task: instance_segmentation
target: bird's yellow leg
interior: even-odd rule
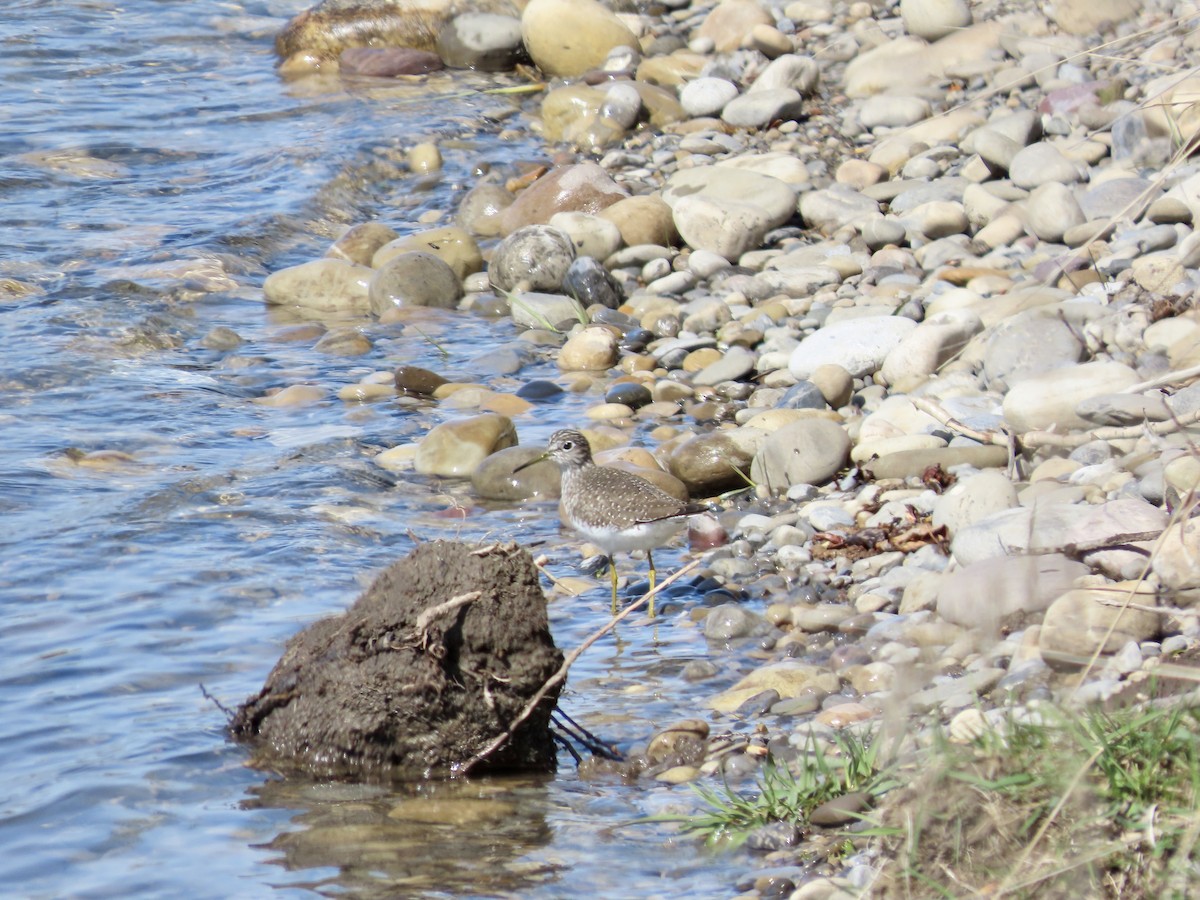
[[[648,614],[650,618],[654,618],[655,614],[655,597],[653,593],[656,581],[656,572],[652,555],[652,551],[647,550],[647,555],[649,566],[649,585],[650,597],[648,607]]]
[[[617,571],[615,563],[615,554],[610,556],[609,565],[611,576],[612,595],[611,614],[616,617],[618,609],[618,580]]]

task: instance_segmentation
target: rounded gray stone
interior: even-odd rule
[[[1053,145],[1043,142],[1039,142],[1023,148],[1014,156],[1009,168],[1009,175],[1014,185],[1029,190],[1048,183],[1072,184],[1083,180],[1084,173],[1081,167],[1061,154]]]
[[[391,308],[417,306],[451,309],[456,307],[463,294],[462,284],[448,263],[433,254],[414,250],[394,257],[377,270],[371,279],[368,292],[372,314],[379,315]]]
[[[488,266],[488,275],[493,286],[502,291],[508,291],[523,282],[531,291],[554,291],[559,288],[568,269],[576,257],[574,244],[565,232],[547,225],[529,225],[516,230],[498,245]]]
[[[722,120],[735,127],[760,128],[776,120],[792,121],[798,119],[802,114],[802,99],[799,92],[791,88],[776,88],[749,92],[730,101],[724,108],[721,115]]]
[[[991,333],[983,352],[983,372],[988,389],[1001,391],[1009,385],[1050,370],[1076,364],[1082,357],[1084,348],[1073,329],[1057,317],[1034,311],[1017,315],[998,324]]]
[[[1070,188],[1061,183],[1048,183],[1041,185],[1032,191],[1025,205],[1025,221],[1030,231],[1041,240],[1056,243],[1061,241],[1068,230],[1085,222],[1085,217]]]
[[[454,17],[443,26],[437,37],[436,50],[447,67],[473,69],[484,71],[506,71],[513,68],[523,53],[520,19],[511,16],[478,12],[468,12]]]
[[[850,440],[844,428],[834,422],[821,418],[799,420],[770,433],[756,454],[751,469],[751,480],[781,494],[794,484],[824,484],[831,480],[846,463],[849,456]]]

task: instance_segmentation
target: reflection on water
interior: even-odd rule
[[[292,822],[301,828],[283,832],[264,846],[273,853],[272,862],[292,871],[329,869],[337,872],[311,884],[364,898],[424,894],[487,896],[515,894],[554,872],[554,866],[526,861],[526,856],[550,845],[555,833],[546,816],[552,810],[549,793],[542,782],[523,780],[428,783],[391,788],[270,781],[255,790],[246,808],[277,808],[299,810]],[[448,855],[457,861],[448,867]]]

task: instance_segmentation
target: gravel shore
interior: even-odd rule
[[[650,743],[642,777],[672,783],[755,771],[761,746],[735,755],[704,743],[731,721],[761,725],[764,746],[786,758],[840,730],[900,729],[917,748],[936,724],[957,741],[1048,704],[1072,706],[1141,696],[1163,662],[1196,652],[1200,635],[1191,606],[1200,595],[1200,527],[1189,519],[1200,474],[1200,319],[1193,306],[1200,279],[1200,172],[1191,156],[1200,137],[1200,15],[1192,3],[1062,0],[1051,13],[1033,2],[729,0],[616,11],[589,0],[532,0],[521,11],[499,8],[441,18],[433,45],[412,43],[442,64],[511,67],[525,50],[546,81],[543,93],[511,100],[556,154],[546,167],[485,172],[431,230],[361,222],[336,242],[327,257],[272,274],[263,290],[268,303],[400,322],[422,305],[511,318],[523,333],[495,351],[495,373],[518,388],[458,383],[406,365],[340,390],[345,402],[437,401],[461,414],[375,459],[388,470],[470,479],[479,498],[514,501],[555,496],[556,472],[515,469],[542,451],[546,392],[567,390],[594,400],[583,425],[601,462],[634,467],[674,494],[709,499],[721,512],[692,530],[699,570],[749,600],[707,608],[699,624],[715,649],[753,637],[767,652],[760,668],[698,710],[679,710],[687,740]],[[821,834],[763,847],[771,874],[747,879],[744,896],[842,897],[868,892],[883,862],[866,850],[820,872],[798,862],[822,843]],[[384,48],[294,49],[283,71],[382,64]],[[413,172],[437,173],[443,148],[426,143],[406,150]],[[553,381],[521,381],[523,367],[552,359],[562,375]],[[288,388],[267,402],[305,402]]]

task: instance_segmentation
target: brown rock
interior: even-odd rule
[[[353,47],[343,51],[339,58],[340,72],[344,75],[355,75],[373,77],[389,77],[424,74],[442,69],[443,63],[438,55],[428,51],[402,47]]]
[[[705,721],[697,719],[688,719],[673,724],[657,732],[651,739],[647,747],[646,756],[653,766],[669,761],[674,765],[699,762],[703,760],[705,746],[709,733],[709,727]]]
[[[339,258],[358,265],[371,266],[374,254],[381,247],[397,238],[398,234],[394,229],[379,222],[365,222],[353,226],[334,242],[325,253],[326,257]]]
[[[670,457],[670,471],[688,487],[690,494],[698,496],[710,496],[746,483],[744,472],[748,474],[754,455],[753,450],[725,433],[713,432],[692,437],[675,448]]]
[[[626,246],[649,244],[665,246],[678,246],[680,240],[671,209],[657,194],[628,197],[617,201],[599,213],[600,217],[613,222],[617,227]]]
[[[455,14],[457,4],[449,0],[389,0],[385,2],[334,0],[325,0],[292,18],[276,37],[275,48],[278,55],[284,58],[306,53],[320,59],[336,59],[344,49],[355,47],[405,47],[433,51],[440,28]],[[513,5],[505,0],[478,0],[472,4],[474,11],[517,14]]]
[[[394,382],[396,389],[405,394],[420,396],[431,396],[442,385],[447,383],[447,379],[431,371],[416,366],[402,365],[397,368],[394,373]]]

